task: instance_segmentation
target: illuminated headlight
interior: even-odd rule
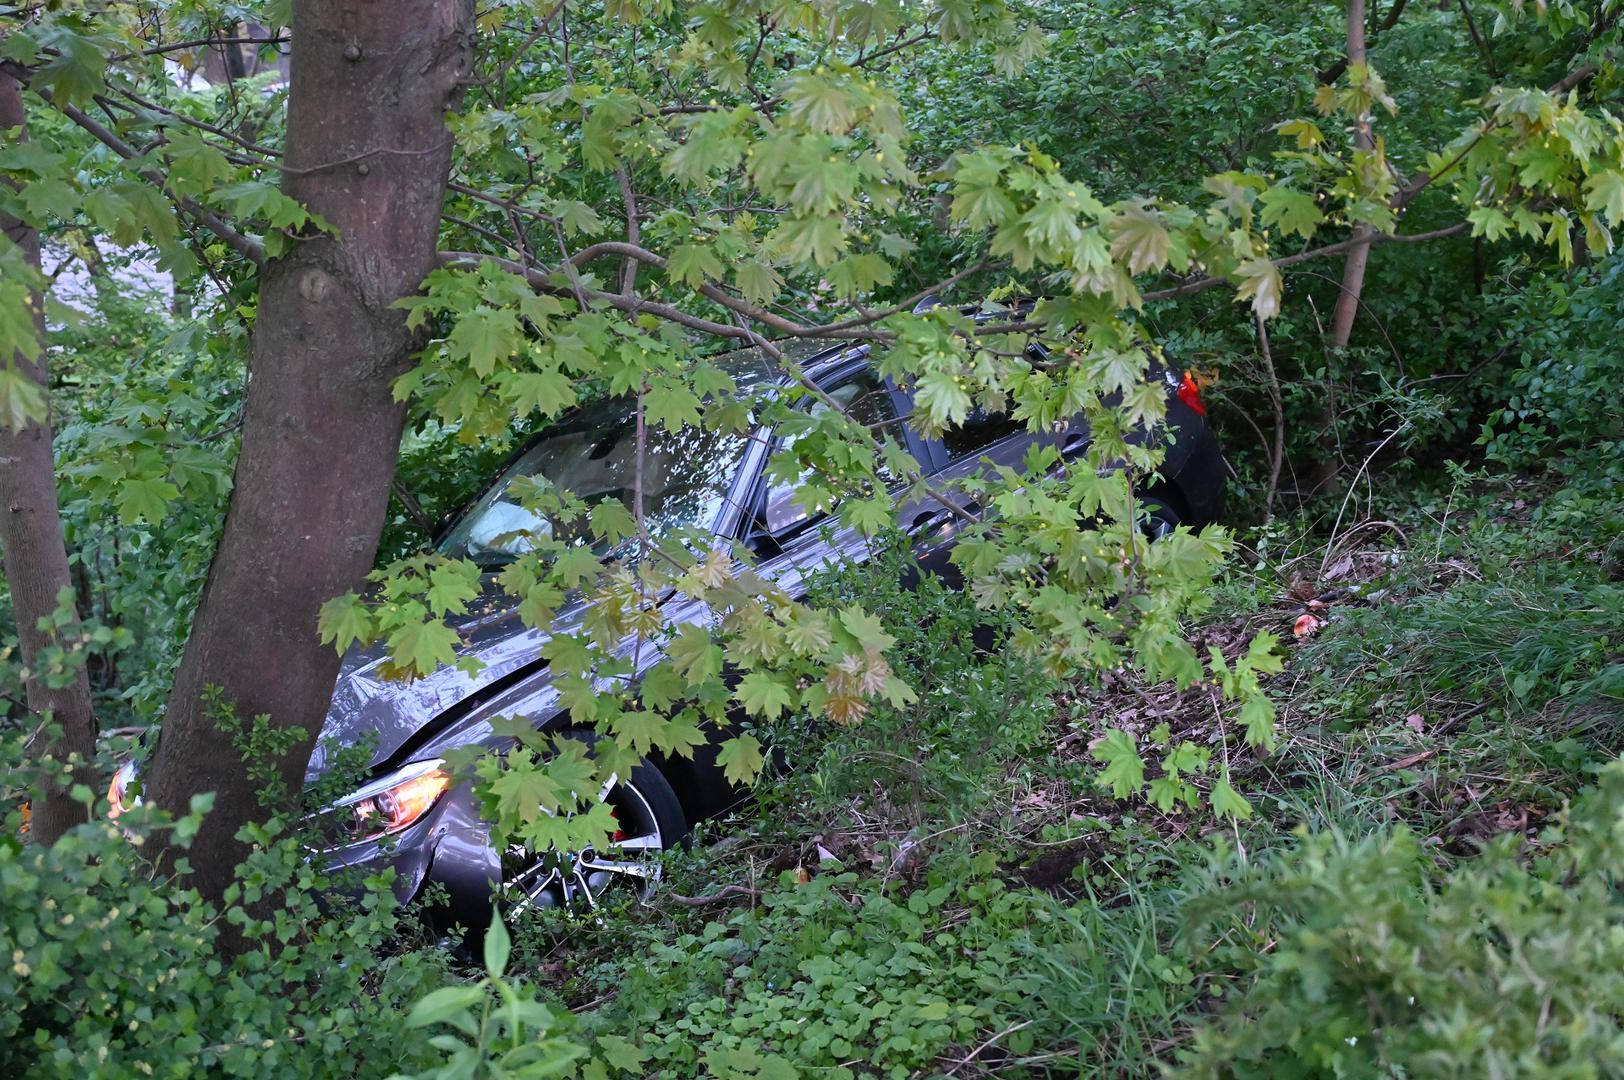
[[[398,832],[413,824],[432,808],[450,784],[450,775],[444,769],[442,759],[430,759],[409,764],[370,783],[333,805],[331,809],[343,818],[342,826],[352,841],[373,838]]]
[[[124,762],[114,774],[107,795],[110,806],[108,817],[114,820],[126,811],[141,804],[140,794],[131,794],[131,788],[135,785],[136,773],[134,760]]]

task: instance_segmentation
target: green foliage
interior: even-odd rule
[[[251,827],[255,848],[220,909],[204,901],[182,879],[155,869],[144,856],[166,832],[183,848],[208,806],[202,799],[189,816],[171,822],[147,806],[125,812],[116,825],[99,817],[46,848],[18,841],[19,813],[8,812],[0,847],[0,931],[9,945],[0,985],[9,1005],[0,1021],[0,1068],[9,1075],[40,1077],[184,1076],[212,1071],[282,1077],[386,1076],[400,1065],[429,1060],[433,1051],[405,1021],[405,1004],[443,979],[443,962],[430,953],[404,953],[388,948],[402,929],[386,879],[365,882],[352,903],[328,893],[334,884],[307,864],[303,840],[276,823]],[[3,743],[7,804],[14,807],[26,778],[20,741],[8,736]],[[221,959],[215,943],[228,930],[255,943],[234,960]]]
[[[1200,940],[1217,942],[1217,960],[1242,974],[1241,989],[1180,1056],[1190,1075],[1380,1075],[1396,1069],[1433,1075],[1605,1074],[1624,1068],[1624,1034],[1617,1019],[1624,992],[1619,976],[1619,812],[1624,803],[1624,762],[1614,762],[1546,840],[1552,846],[1530,853],[1506,839],[1437,882],[1432,860],[1414,835],[1403,829],[1355,840],[1334,834],[1309,835],[1293,850],[1251,863],[1227,862],[1191,908]]]
[[[1523,291],[1501,297],[1493,310],[1513,348],[1514,366],[1495,386],[1505,401],[1482,432],[1489,458],[1518,468],[1543,463],[1567,475],[1611,475],[1616,483],[1624,431],[1618,411],[1607,404],[1624,373],[1616,344],[1624,321],[1624,256],[1615,254],[1580,271],[1570,280],[1543,277],[1531,280]]]
[[[955,869],[906,896],[849,873],[825,875],[770,891],[759,908],[748,908],[667,943],[649,943],[649,955],[626,967],[620,1001],[589,1018],[584,1031],[598,1034],[598,1060],[608,1075],[645,1075],[652,1070],[724,1077],[789,1077],[817,1069],[832,1076],[857,1076],[855,1069],[901,1078],[940,1059],[949,1046],[973,1046],[1031,1011],[1034,985],[1018,945],[1020,928],[1047,917],[1045,901]],[[1031,1051],[1037,1034],[1028,1027],[1007,1035],[1009,1049],[1019,1055]]]

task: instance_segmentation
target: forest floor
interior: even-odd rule
[[[1236,719],[1210,686],[1152,687],[1119,675],[1092,686],[1044,679],[1014,656],[975,654],[967,639],[973,614],[948,593],[895,596],[888,616],[921,693],[918,705],[844,730],[780,729],[790,767],[745,811],[702,828],[652,900],[584,920],[558,917],[519,927],[519,953],[591,1032],[608,1033],[629,1069],[747,1077],[785,1075],[1147,1074],[1286,1046],[1306,1068],[1379,1067],[1409,1038],[1443,1040],[1450,1001],[1415,1001],[1413,965],[1441,964],[1474,918],[1446,905],[1448,886],[1490,846],[1527,868],[1562,845],[1566,807],[1624,744],[1624,533],[1611,492],[1556,481],[1463,479],[1450,489],[1357,502],[1333,533],[1326,522],[1281,519],[1246,533],[1197,630],[1198,645],[1235,657],[1261,631],[1279,636],[1287,663],[1267,684],[1279,711],[1274,752],[1236,751]],[[1184,743],[1222,759],[1254,812],[1244,822],[1216,819],[1209,807],[1163,809],[1103,790],[1094,749],[1107,727],[1128,731],[1143,748]],[[1493,949],[1461,962],[1451,995],[1517,1005]],[[1530,1004],[1526,1038],[1542,1047],[1556,1027],[1549,985]],[[1543,910],[1537,880],[1503,903]],[[1397,934],[1408,960],[1373,962]],[[1495,1050],[1501,1030],[1458,1061]],[[1305,859],[1315,864],[1313,880],[1292,876]],[[1293,908],[1316,889],[1327,905]],[[1407,996],[1407,1019],[1388,1015]]]

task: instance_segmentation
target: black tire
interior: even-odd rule
[[[1153,488],[1140,499],[1140,527],[1152,541],[1157,540],[1170,533],[1185,521],[1185,517],[1179,510],[1176,496],[1161,486]]]

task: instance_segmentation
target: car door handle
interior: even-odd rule
[[[917,514],[906,531],[910,537],[920,537],[934,533],[953,519],[955,515],[949,509],[944,508],[932,511],[924,511]]]
[[[1090,438],[1087,433],[1077,432],[1067,436],[1062,443],[1060,450],[1062,458],[1069,459],[1076,457],[1086,450],[1090,442]]]

